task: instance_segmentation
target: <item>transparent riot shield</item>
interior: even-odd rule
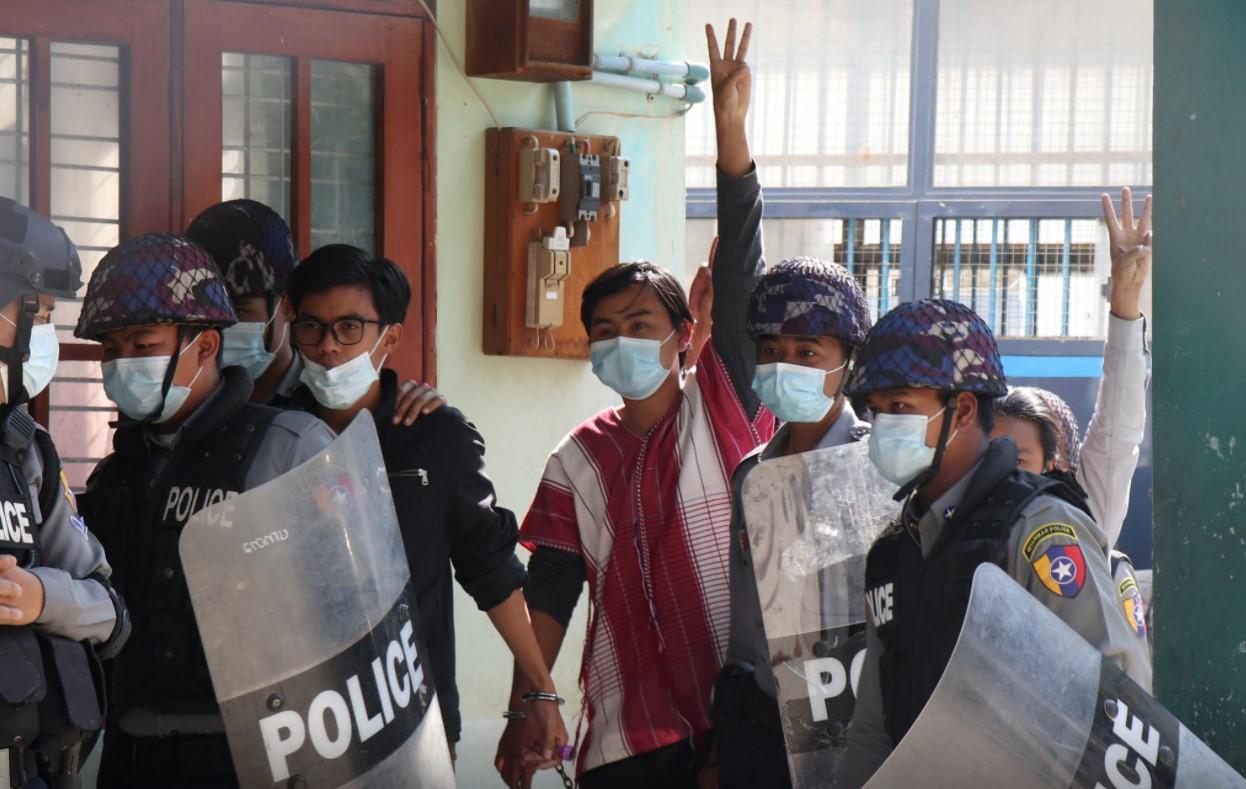
[[[1007,785],[1011,789],[1154,787],[1158,789],[1243,789],[1246,781],[1118,668],[995,565],[978,567],[966,617],[954,652],[937,687],[908,733],[866,786],[870,789],[905,786],[933,789]]]
[[[433,680],[424,656],[407,562],[372,417],[365,411],[325,451],[275,480],[198,512],[185,526],[179,545],[190,593],[240,784],[246,787],[454,787],[453,773]]]
[[[794,786],[800,789],[831,786],[835,765],[846,744],[845,731],[851,719],[857,682],[864,655],[865,560],[869,548],[880,532],[898,515],[899,506],[893,498],[896,488],[879,475],[868,457],[868,444],[861,442],[761,462],[748,474],[742,492],[742,504],[776,688]]]

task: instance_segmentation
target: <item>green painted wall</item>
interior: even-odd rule
[[[1155,326],[1153,387],[1155,475],[1155,686],[1161,701],[1239,771],[1246,771],[1246,406],[1246,245],[1241,234],[1246,208],[1243,186],[1246,170],[1246,4],[1238,0],[1157,0],[1155,27],[1154,159],[1155,169]]]

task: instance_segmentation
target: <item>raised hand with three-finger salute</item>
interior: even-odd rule
[[[1112,265],[1110,302],[1112,314],[1126,320],[1135,320],[1141,317],[1140,304],[1142,289],[1150,273],[1152,256],[1152,195],[1146,195],[1142,216],[1135,224],[1132,193],[1128,186],[1121,189],[1121,211],[1119,219],[1111,197],[1106,193],[1101,196],[1104,220],[1108,230]]]

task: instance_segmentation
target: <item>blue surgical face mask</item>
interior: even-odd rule
[[[756,366],[752,387],[764,405],[779,419],[785,422],[814,423],[821,421],[833,407],[838,395],[832,396],[825,394],[825,380],[827,376],[844,369],[847,363],[831,370],[827,370],[785,363],[770,363]]]
[[[28,398],[34,398],[46,388],[54,376],[59,359],[59,344],[53,323],[32,326],[29,341],[29,358],[22,362],[22,383]],[[0,364],[0,389],[4,394],[4,402],[13,402],[8,395],[8,365]],[[0,319],[15,326],[7,317],[0,315]]]
[[[265,335],[276,315],[274,311],[274,317],[265,323],[255,322],[241,322],[222,330],[222,349],[221,362],[222,366],[239,366],[246,369],[252,380],[258,379],[271,365],[275,357],[275,351],[269,350],[265,342]],[[274,347],[279,349],[285,341],[289,326],[286,322],[281,336]]]
[[[308,387],[317,403],[330,410],[341,410],[351,407],[364,396],[379,376],[377,367],[373,366],[371,357],[388,331],[388,327],[381,334],[371,350],[333,368],[327,368],[303,356],[304,366],[299,379]],[[383,365],[386,357],[382,357],[379,365]]]
[[[677,333],[673,331],[662,341],[621,336],[591,343],[590,348],[593,373],[606,385],[627,400],[643,400],[654,394],[669,375],[673,368],[664,368],[661,363],[661,348]]]
[[[926,444],[927,426],[947,410],[946,406],[931,417],[920,414],[895,414],[879,413],[874,418],[869,443],[869,453],[870,459],[883,477],[898,486],[903,487],[932,465],[936,450]],[[947,440],[948,445],[955,438],[957,430]]]
[[[167,421],[177,414],[189,396],[192,388],[203,370],[201,365],[189,384],[184,386],[171,385],[161,403],[161,393],[165,376],[171,364],[176,364],[176,359],[196,346],[198,335],[176,357],[166,356],[121,358],[102,363],[103,383],[106,394],[126,416],[136,420],[144,420],[156,414],[152,422],[159,424]]]

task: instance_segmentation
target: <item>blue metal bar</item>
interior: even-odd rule
[[[1036,319],[1037,285],[1036,266],[1036,255],[1039,221],[1031,218],[1026,257],[1026,289],[1025,293],[1024,318],[1025,333],[1029,336],[1037,336]]]
[[[946,222],[953,222],[955,227],[954,234],[953,261],[953,293],[952,297],[954,301],[960,302],[961,272],[961,254],[962,220],[958,219],[944,219],[944,227],[946,232]]]
[[[1102,373],[1102,356],[1064,355],[1003,355],[1001,359],[1005,374],[1010,380],[1014,378],[1099,378]]]
[[[1069,336],[1071,273],[1071,250],[1072,220],[1066,218],[1064,240],[1062,254],[1062,292],[1061,323],[1061,336]]]
[[[991,219],[991,239],[989,257],[989,324],[998,337],[1003,334],[1002,329],[998,322],[997,303],[998,295],[997,291],[998,279],[998,219]]]
[[[855,272],[855,229],[856,219],[846,219],[847,227],[847,232],[846,267],[850,274]]]
[[[879,316],[885,315],[889,310],[891,256],[890,237],[890,219],[880,219],[881,231],[881,253],[882,257],[880,275],[880,303]]]

